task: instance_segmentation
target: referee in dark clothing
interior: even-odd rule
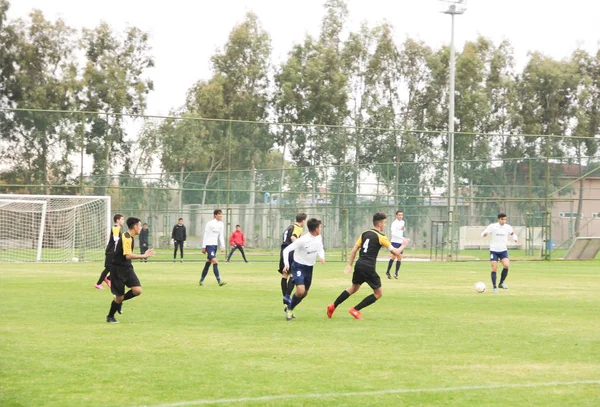
[[[183,264],[184,250],[184,243],[186,240],[186,228],[183,224],[183,218],[179,218],[177,223],[173,228],[171,238],[174,243],[174,247],[173,262],[176,262],[176,257],[179,246],[180,249],[180,260]]]

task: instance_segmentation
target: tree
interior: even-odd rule
[[[6,24],[6,12],[9,3],[3,1],[0,5],[0,24],[2,44],[0,100],[5,107],[56,110],[72,110],[77,92],[77,69],[74,51],[76,43],[74,30],[68,26],[60,19],[53,23],[46,20],[40,11],[34,10],[26,21],[18,20],[13,23]],[[68,115],[30,111],[2,112],[2,139],[3,164],[13,168],[12,174],[13,180],[26,185],[36,184],[41,186],[41,192],[50,194],[52,184],[67,184],[72,167],[68,157],[75,147],[73,122]]]
[[[86,60],[82,81],[82,97],[79,104],[82,110],[105,113],[89,117],[90,126],[86,135],[86,153],[91,154],[94,160],[92,173],[102,181],[98,193],[103,194],[108,183],[108,175],[119,157],[127,156],[129,152],[129,144],[125,138],[124,123],[124,115],[138,115],[145,111],[147,94],[153,89],[153,82],[144,76],[147,69],[154,67],[154,60],[149,54],[148,35],[135,27],[129,28],[123,35],[115,34],[108,24],[102,23],[93,30],[84,29],[81,44],[85,52]]]

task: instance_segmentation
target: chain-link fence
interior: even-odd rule
[[[188,227],[188,244],[200,246],[204,227],[216,207],[223,210],[228,234],[240,223],[250,249],[277,249],[281,233],[300,211],[324,221],[324,239],[328,248],[346,251],[363,229],[370,227],[373,212],[387,212],[389,226],[397,209],[403,209],[413,255],[445,260],[478,258],[490,243],[479,236],[484,226],[496,220],[497,213],[505,211],[520,240],[512,249],[521,250],[524,258],[550,258],[556,250],[566,250],[576,236],[600,236],[600,159],[596,148],[600,137],[583,138],[539,135],[455,134],[455,155],[452,160],[447,153],[447,132],[241,122],[169,117],[128,117],[117,115],[14,110],[9,114],[15,122],[3,130],[0,188],[1,193],[111,195],[113,212],[139,217],[150,225],[150,239],[155,247],[169,246],[171,229],[181,216]],[[448,169],[452,164],[455,177],[453,194],[448,194]]]

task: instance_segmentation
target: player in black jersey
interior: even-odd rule
[[[111,275],[112,279],[111,290],[115,297],[111,305],[106,321],[110,323],[119,323],[114,317],[116,312],[120,309],[122,302],[134,298],[142,293],[142,289],[141,284],[134,270],[131,259],[145,259],[155,254],[153,249],[147,250],[143,255],[134,253],[134,236],[139,235],[142,228],[140,219],[133,217],[129,217],[126,222],[129,229],[127,232],[123,233],[117,244],[112,262]],[[129,291],[125,294],[125,287],[130,287]]]
[[[123,214],[115,214],[113,218],[114,221],[105,251],[105,256],[104,269],[101,274],[96,284],[95,283],[95,288],[100,289],[104,289],[101,283],[106,282],[110,289],[111,285],[111,281],[108,277],[110,270],[112,266],[112,261],[116,246],[118,242],[121,237],[121,229],[124,224],[125,220]]]
[[[383,213],[379,212],[373,215],[373,222],[374,228],[366,231],[361,234],[351,252],[349,262],[344,271],[347,275],[351,270],[357,252],[359,252],[359,258],[355,266],[352,278],[352,285],[341,293],[333,304],[327,305],[327,316],[331,318],[337,306],[359,290],[362,284],[366,282],[373,290],[373,293],[365,298],[357,305],[349,309],[349,313],[356,319],[363,319],[359,310],[372,304],[382,296],[381,280],[376,271],[376,262],[379,251],[382,246],[387,248],[394,255],[399,256],[408,243],[408,239],[404,239],[402,245],[398,248],[394,248],[391,244],[389,240],[382,232],[384,230],[387,216]]]
[[[282,236],[279,267],[278,271],[282,275],[281,282],[281,287],[283,298],[283,304],[287,305],[291,305],[291,294],[293,290],[294,284],[293,280],[285,269],[285,266],[283,258],[283,251],[292,243],[301,236],[307,217],[307,213],[298,213],[296,216],[296,222],[286,228]],[[289,255],[289,264],[293,264],[293,250]]]

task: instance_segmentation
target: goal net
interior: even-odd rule
[[[15,195],[0,195],[0,229],[3,235],[0,241],[0,262],[32,262],[103,261],[104,251],[111,223],[110,204],[110,197],[98,196],[60,196],[38,195]]]

